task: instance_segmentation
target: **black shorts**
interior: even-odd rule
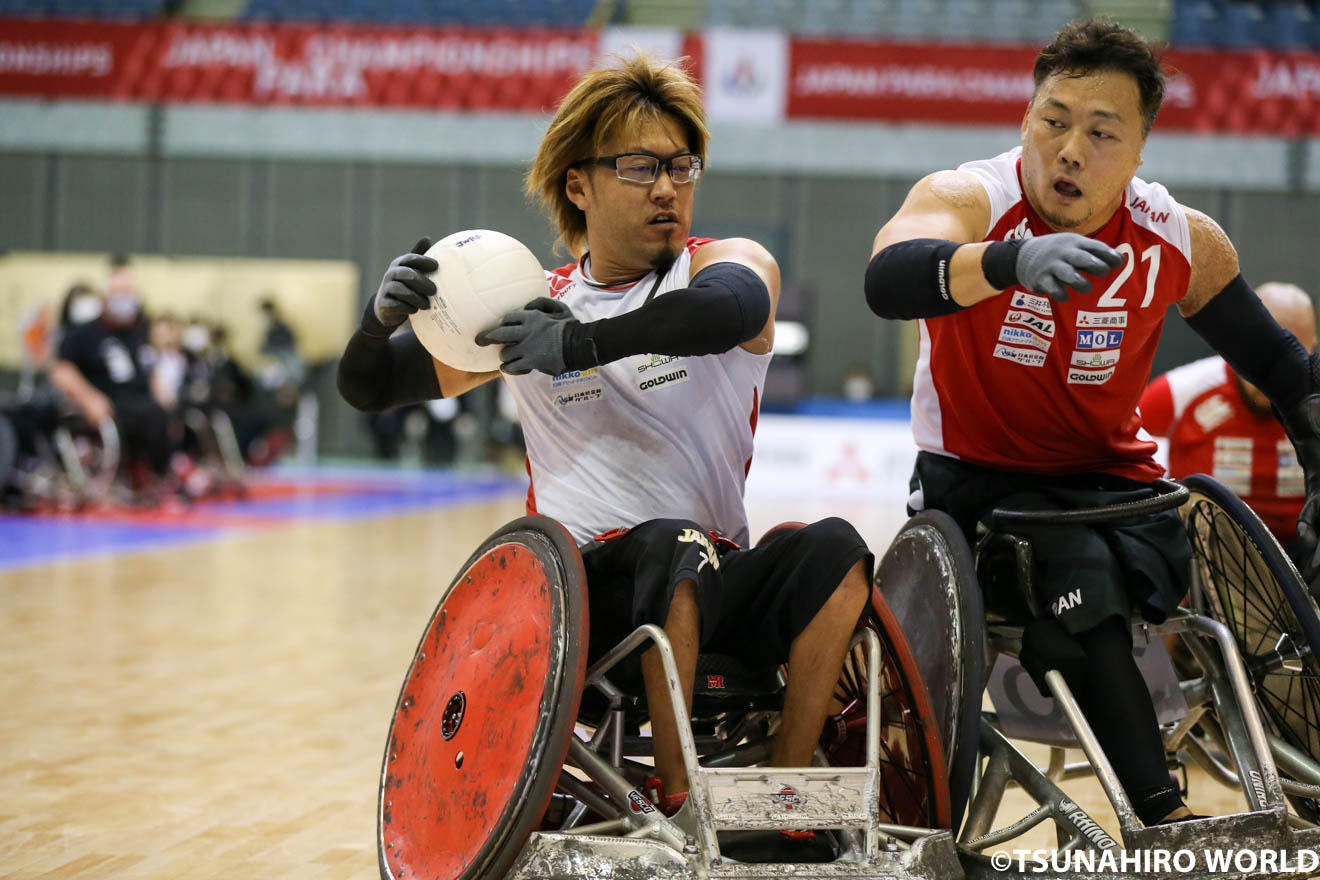
[[[664,626],[673,592],[680,581],[693,580],[700,617],[700,651],[730,655],[759,666],[773,666],[787,661],[790,643],[807,626],[856,562],[865,558],[868,581],[875,562],[862,538],[850,524],[835,517],[806,526],[756,548],[719,550],[704,529],[691,521],[668,519],[647,521],[612,539],[587,545],[582,551],[588,584],[590,622],[589,662],[594,662],[641,624]],[[640,672],[635,655],[620,673],[622,680],[635,680]]]
[[[1187,593],[1192,548],[1176,509],[1110,524],[1080,525],[1014,526],[1013,533],[1032,541],[1036,595],[1050,613],[1073,634],[1086,632],[1113,615],[1129,621],[1134,608],[1152,623],[1162,622]],[[1000,471],[921,451],[911,482],[923,508],[949,512],[975,547],[977,526],[997,507],[1065,510],[1131,501],[1153,496],[1155,490],[1147,484],[1108,474],[1049,476]],[[1014,619],[1026,616],[1013,562],[1008,559],[991,559],[980,572],[987,609]]]

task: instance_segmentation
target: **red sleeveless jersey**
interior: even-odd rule
[[[920,321],[920,345],[912,403],[913,431],[919,449],[1002,470],[1049,474],[1104,472],[1148,482],[1164,472],[1151,456],[1157,447],[1142,429],[1137,405],[1147,382],[1167,307],[1185,295],[1190,274],[1188,224],[1183,210],[1163,186],[1133,179],[1126,189],[1123,205],[1105,226],[1090,236],[1119,250],[1126,262],[1104,278],[1091,277],[1092,290],[1059,303],[1017,287],[954,314]],[[991,159],[963,164],[958,170],[972,174],[985,188],[991,204],[991,222],[985,241],[1008,240],[1053,232],[1027,203],[1020,183],[1020,148]]]

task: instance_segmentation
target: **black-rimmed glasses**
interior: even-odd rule
[[[652,154],[642,153],[630,153],[599,157],[592,157],[578,161],[577,165],[595,165],[614,168],[618,177],[623,180],[645,184],[653,183],[657,179],[660,168],[664,167],[674,185],[682,185],[696,181],[701,175],[703,164],[701,157],[693,154],[684,154],[664,159]]]

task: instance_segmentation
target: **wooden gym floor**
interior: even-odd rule
[[[375,800],[386,730],[403,674],[440,590],[487,533],[523,512],[519,489],[497,481],[476,489],[404,494],[403,502],[345,505],[343,492],[293,492],[271,507],[221,517],[193,510],[182,527],[150,525],[143,540],[107,540],[66,521],[0,519],[0,862],[0,877],[51,878],[375,878]],[[875,549],[882,552],[903,517],[852,505],[790,505],[771,499],[749,499],[754,536],[778,521],[838,514],[853,521]],[[1194,775],[1193,808],[1202,811],[1236,811],[1241,798]],[[1085,780],[1065,785],[1084,806],[1097,805],[1098,786]],[[1010,793],[1000,819],[1018,804]]]

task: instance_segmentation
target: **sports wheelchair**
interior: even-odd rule
[[[966,877],[989,877],[1005,873],[984,854],[1013,849],[1013,842],[1047,819],[1053,821],[1059,850],[1192,852],[1198,862],[1178,865],[1179,876],[1212,873],[1203,856],[1208,847],[1294,853],[1320,843],[1316,799],[1320,789],[1320,666],[1311,647],[1320,643],[1320,616],[1300,577],[1271,534],[1239,499],[1211,478],[1197,474],[1178,484],[1162,480],[1155,497],[1127,503],[1070,511],[996,509],[973,554],[953,520],[938,511],[919,514],[904,526],[878,567],[877,580],[915,652],[933,703],[943,709],[943,741],[950,744],[950,775],[955,811],[969,798],[957,842]],[[1194,550],[1190,601],[1158,626],[1140,622],[1134,626],[1134,645],[1156,655],[1165,652],[1161,637],[1176,634],[1178,667],[1172,694],[1156,701],[1162,717],[1174,716],[1161,728],[1164,744],[1175,769],[1195,762],[1216,780],[1241,791],[1247,810],[1238,814],[1143,828],[1058,668],[1045,674],[1058,722],[1012,731],[1011,736],[1050,747],[1049,766],[1039,769],[1010,739],[1009,724],[996,712],[981,712],[986,670],[1001,655],[1014,658],[1021,649],[1023,627],[984,609],[976,573],[1006,552],[1014,564],[1022,608],[1032,617],[1043,616],[1032,582],[1032,546],[1014,527],[1048,523],[1103,524],[1179,507]],[[1121,844],[1056,785],[1061,780],[1094,775],[1111,805]],[[992,830],[1007,787],[1018,786],[1036,806],[1024,816]],[[931,627],[931,594],[942,588],[951,606],[940,627]],[[1278,871],[1261,865],[1249,872],[1252,877],[1293,876],[1277,858]],[[1088,760],[1066,765],[1066,747],[1082,748]],[[1092,876],[1115,876],[1111,867]]]
[[[1320,794],[1320,691],[1312,646],[1320,635],[1314,603],[1275,541],[1239,500],[1209,478],[1195,477],[1153,499],[1080,511],[999,511],[975,554],[949,516],[928,510],[907,521],[878,565],[872,597],[835,693],[837,704],[811,768],[764,768],[782,699],[780,671],[749,669],[727,657],[701,655],[690,719],[667,640],[659,627],[643,626],[587,669],[585,577],[577,549],[561,526],[543,517],[520,518],[497,531],[472,555],[445,592],[423,634],[396,704],[380,778],[377,845],[381,878],[738,877],[992,877],[1006,873],[986,855],[1052,818],[1060,850],[1194,849],[1217,845],[1282,851],[1320,844],[1315,812]],[[1032,602],[1030,543],[1013,535],[1013,523],[1040,517],[1090,522],[1108,521],[1181,505],[1196,553],[1196,583],[1189,606],[1158,627],[1138,623],[1138,637],[1177,633],[1188,651],[1178,689],[1189,711],[1163,731],[1168,752],[1243,791],[1246,813],[1143,829],[1057,669],[1045,677],[1073,736],[1040,740],[1052,749],[1048,768],[1039,768],[1004,734],[997,713],[981,711],[988,660],[1020,650],[1021,628],[985,616],[976,568],[994,550],[1008,548],[1018,562],[1024,602]],[[663,816],[643,793],[649,754],[644,698],[612,682],[610,673],[625,656],[650,642],[660,649],[691,783],[689,818]],[[1122,847],[1055,784],[1083,773],[1096,775],[1118,818]],[[829,854],[806,857],[756,848],[778,829],[815,829]],[[1038,804],[1029,814],[999,829],[990,828],[1008,786],[1017,785]],[[1081,745],[1089,761],[1065,765],[1062,748]]]

